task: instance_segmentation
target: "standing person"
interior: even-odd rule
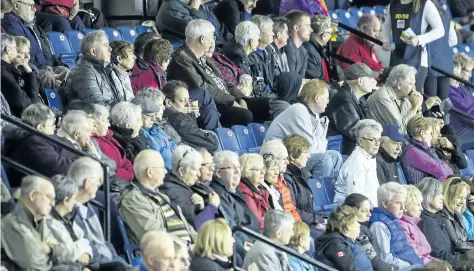
[[[253,0],[224,0],[219,2],[215,8],[215,13],[218,20],[224,24],[230,32],[234,37],[237,25],[244,21],[248,20],[252,11],[255,7],[257,1]]]
[[[384,23],[382,35],[385,49],[390,51],[390,42],[392,39],[395,45],[395,49],[392,53],[390,66],[394,66],[400,64],[407,64],[419,70],[416,77],[416,90],[422,93],[429,66],[431,64],[430,57],[430,49],[437,50],[439,48],[433,48],[431,43],[445,35],[445,31],[443,27],[443,23],[439,13],[435,6],[431,0],[393,0],[387,8],[387,18]],[[403,32],[410,28],[415,35],[407,38],[405,42],[401,38]]]
[[[436,7],[442,20],[445,35],[438,39],[433,41],[430,45],[433,49],[429,52],[431,61],[430,65],[435,66],[441,69],[449,72],[453,70],[453,62],[451,61],[452,51],[451,47],[455,46],[458,42],[456,33],[451,22],[451,16],[447,11],[440,7],[437,0],[431,0]],[[448,98],[448,89],[450,85],[450,78],[429,68],[427,77],[424,86],[424,91],[429,97],[438,96],[442,101]]]
[[[306,50],[308,54],[308,60],[306,72],[305,77],[309,79],[319,79],[328,82],[330,78],[329,73],[329,61],[325,53],[325,47],[331,39],[332,35],[332,26],[331,21],[329,17],[324,15],[315,15],[311,20],[311,26],[312,32],[310,40],[303,43],[303,45]]]
[[[291,10],[285,17],[288,21],[288,28],[289,38],[288,43],[285,47],[285,52],[287,56],[288,61],[289,71],[298,73],[301,77],[305,78],[307,67],[308,57],[308,53],[306,49],[302,47],[303,43],[309,41],[312,32],[310,15],[305,12],[296,10]]]

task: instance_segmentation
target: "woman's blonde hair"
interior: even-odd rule
[[[441,128],[440,121],[439,119],[430,117],[425,119],[428,121],[429,125],[433,130],[434,132],[435,130],[439,132]]]
[[[470,66],[474,66],[474,60],[464,52],[463,52],[456,54],[453,58],[453,63],[456,68],[464,69],[465,68],[470,65]]]
[[[193,250],[194,255],[201,257],[206,258],[214,259],[213,253],[214,254],[225,257],[229,257],[233,255],[232,247],[228,242],[232,242],[233,241],[226,238],[230,229],[226,221],[221,218],[217,219],[208,221],[202,225],[197,236],[196,244]]]
[[[431,126],[429,121],[425,118],[421,116],[416,116],[412,118],[408,122],[407,126],[407,130],[408,134],[412,137],[417,137],[421,136],[421,132],[423,131],[427,131]]]
[[[318,79],[312,79],[304,85],[298,97],[306,104],[307,104],[314,101],[317,95],[318,96],[323,95],[325,91],[328,91],[328,84],[322,80]]]
[[[15,36],[15,38],[14,36],[15,42],[17,46],[17,47],[26,46],[28,46],[28,48],[31,48],[31,44],[29,40],[26,38],[22,36]]]
[[[404,185],[403,187],[406,189],[407,193],[406,201],[405,204],[406,206],[410,206],[414,205],[418,203],[422,203],[423,199],[423,196],[420,190],[416,187],[412,185]]]
[[[327,232],[337,232],[344,233],[348,231],[350,226],[355,222],[357,222],[358,210],[355,208],[345,205],[341,205],[334,210],[330,215],[328,219],[327,226]]]
[[[250,153],[248,154],[244,154],[240,156],[239,161],[240,164],[242,169],[242,177],[248,177],[250,174],[250,168],[256,166],[258,167],[260,165],[263,167],[265,167],[264,161],[263,157],[259,154],[255,153]]]
[[[294,234],[290,240],[289,243],[290,246],[294,248],[298,247],[300,245],[303,238],[310,236],[310,229],[308,225],[306,223],[302,222],[296,222],[293,228]]]
[[[448,179],[443,182],[443,187],[444,205],[450,212],[454,212],[454,208],[456,203],[456,199],[457,195],[461,194],[464,190],[468,191],[469,194],[470,190],[470,185],[463,180],[462,178],[458,177],[453,177]],[[464,201],[463,203],[465,208],[466,206],[466,202]]]

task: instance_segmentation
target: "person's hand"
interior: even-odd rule
[[[417,109],[421,108],[423,101],[423,97],[420,93],[415,90],[416,91],[411,91],[413,92],[409,94],[408,98],[410,102],[411,103],[413,108]]]
[[[209,195],[209,203],[216,207],[218,207],[220,204],[220,198],[216,192],[211,192]]]
[[[445,149],[454,150],[455,148],[453,144],[445,137],[441,137],[440,139],[439,137],[439,144],[441,148]]]
[[[431,97],[430,97],[425,101],[426,107],[427,105],[428,110],[432,108],[435,105],[440,105],[441,103],[441,101],[439,97],[435,96]]]
[[[435,118],[442,118],[444,116],[444,112],[432,112],[432,114]],[[444,125],[444,121],[441,119],[439,119],[443,122],[440,122],[440,127],[443,127]]]
[[[204,208],[204,199],[199,195],[195,193],[191,196],[191,199],[193,203],[193,204],[198,205],[199,210],[203,210]]]
[[[239,104],[242,108],[248,109],[246,101],[243,99],[242,98]]]
[[[27,63],[25,59],[21,58],[17,58],[14,60],[14,64],[17,68],[21,68],[20,67],[24,69],[26,73],[31,73],[32,71],[31,67],[30,67],[29,63]]]
[[[252,243],[248,241],[244,241],[243,246],[244,244],[244,248],[247,252],[248,251],[253,247],[253,243]]]
[[[202,1],[200,0],[191,0],[191,4],[190,2],[191,7],[197,10],[198,10],[201,5]]]
[[[87,140],[82,147],[85,151],[89,151],[95,149],[95,148],[91,140]]]
[[[90,259],[90,255],[89,255],[86,253],[82,254],[78,259],[77,262],[79,262],[81,264],[85,265],[89,264]]]
[[[241,105],[236,102],[234,102],[232,106],[237,107],[241,107]]]
[[[419,40],[418,36],[414,36],[414,37],[407,39],[406,42],[408,45],[417,46],[419,44]]]
[[[391,46],[389,42],[384,42],[382,46],[382,49],[385,51],[391,51]]]

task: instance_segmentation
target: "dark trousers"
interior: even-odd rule
[[[206,130],[213,130],[220,127],[219,118],[219,113],[212,97],[207,90],[200,88],[189,90],[190,100],[198,100],[199,110],[200,116],[197,120],[198,125],[201,129]]]
[[[261,97],[256,97],[254,98],[244,98],[247,104],[248,109],[253,115],[253,122],[260,123],[271,120],[269,114],[269,98]]]
[[[37,12],[35,13],[37,22],[40,26],[48,23],[46,22],[51,22],[52,28],[53,31],[65,33],[71,30],[76,30],[81,31],[85,28],[84,24],[79,16],[75,16],[72,20],[68,20],[68,18],[55,14],[43,12]]]
[[[246,126],[247,125],[253,121],[253,114],[249,110],[244,108],[217,104],[217,108],[220,114],[221,114],[220,121],[223,127],[230,128],[234,125],[242,125]]]
[[[428,71],[428,68],[424,67],[419,67],[416,76],[416,90],[419,92],[423,94],[424,93],[423,89],[427,75]]]
[[[448,77],[444,76],[437,77],[435,76],[427,76],[424,86],[424,92],[428,97],[438,96],[442,101],[448,98],[448,89],[450,85],[450,80]]]

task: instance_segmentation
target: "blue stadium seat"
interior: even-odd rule
[[[471,42],[467,44],[470,48],[470,54],[469,54],[471,58],[474,58],[474,42]]]
[[[448,4],[440,1],[439,3],[440,7],[444,8],[448,13],[450,16],[451,18],[452,16],[452,14]]]
[[[328,197],[328,199],[330,203],[334,201],[335,193],[335,184],[336,180],[332,177],[321,177],[322,180],[325,187],[326,193]]]
[[[86,35],[90,33],[95,31],[95,29],[87,28],[86,28],[81,32],[85,33],[83,34]]]
[[[50,43],[52,49],[52,53],[67,65],[71,69],[75,65],[78,55],[72,49],[68,39],[65,34],[58,32],[52,32],[47,32],[48,39]]]
[[[338,21],[351,27],[356,28],[357,26],[357,24],[358,18],[352,16],[350,12],[346,10],[336,10],[336,11],[338,15]],[[346,32],[345,30],[344,32]]]
[[[469,149],[465,151],[465,153],[469,158],[469,159],[474,167],[474,149]]]
[[[474,175],[474,162],[469,158],[467,154],[465,154],[465,155],[467,162],[468,165],[467,168],[463,169],[461,169],[461,174],[466,177],[473,177]]]
[[[327,137],[328,143],[327,150],[334,150],[340,152],[342,151],[342,147],[343,137],[342,135],[334,135],[336,136],[331,136]]]
[[[403,169],[400,163],[397,163],[398,175],[399,179],[399,183],[403,185],[407,184]]]
[[[117,29],[113,28],[106,27],[101,30],[104,30],[108,37],[109,42],[111,42],[117,40],[123,40],[123,39],[120,33]]]
[[[225,128],[216,128],[215,131],[222,145],[223,150],[227,150],[231,151],[238,152],[241,150],[239,143],[235,134],[231,129]]]
[[[385,6],[380,5],[376,5],[375,7],[374,5],[374,9],[376,13],[376,14],[380,14],[385,15],[387,10]]]
[[[234,125],[233,127],[232,125],[232,130],[236,136],[237,139],[241,150],[247,150],[247,152],[252,153],[258,153],[260,149],[257,145],[253,134],[251,130],[248,129],[248,127],[240,125]]]
[[[79,31],[71,30],[66,33],[66,35],[68,39],[71,46],[72,51],[78,54],[80,54],[80,46],[81,42],[84,37],[84,35],[83,33]]]
[[[129,27],[123,26],[117,28],[122,36],[123,40],[128,42],[132,44],[134,44],[137,34],[136,30]]]
[[[472,48],[468,45],[470,44],[459,44],[455,47],[457,47],[460,53],[461,52],[468,54],[466,55],[471,55],[471,50],[474,50],[474,48]]]
[[[369,14],[369,13],[373,15],[376,15],[376,12],[374,8],[373,7],[363,6],[359,8],[361,9],[359,10],[361,10],[363,14]]]
[[[204,130],[204,132],[209,133],[213,135],[217,138],[218,143],[218,147],[216,151],[217,152],[224,150],[222,148],[222,144],[219,137],[218,136],[214,131],[210,130]]]
[[[266,135],[267,130],[263,124],[257,123],[252,123],[248,124],[248,127],[252,132],[254,136],[257,146],[262,146],[264,140]]]
[[[316,213],[325,215],[329,215],[333,209],[337,207],[340,203],[334,203],[330,202],[328,196],[326,192],[326,189],[323,181],[321,177],[317,179],[311,179],[307,182],[309,186],[312,191],[313,195],[314,208],[313,208]]]
[[[363,15],[362,11],[358,8],[356,7],[352,7],[348,9],[348,11],[351,15],[354,18],[358,21],[360,17],[361,16]]]
[[[50,107],[54,107],[60,111],[63,112],[63,107],[62,100],[57,90],[51,89],[45,89],[45,91],[47,98],[48,104]]]
[[[150,27],[141,25],[137,25],[136,28],[135,28],[138,35],[145,32],[153,32],[153,29]]]
[[[134,250],[140,249],[139,245],[133,244],[132,245],[128,237],[124,223],[120,216],[117,216],[117,219],[120,230],[124,245],[124,251],[125,251],[128,263],[132,263],[133,262],[135,257],[134,254]]]
[[[266,121],[265,120],[264,125],[267,129],[267,131],[270,126],[272,122],[273,121]]]

